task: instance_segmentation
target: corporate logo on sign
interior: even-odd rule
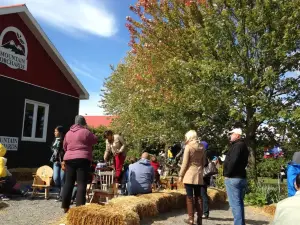
[[[20,30],[15,27],[7,27],[7,28],[3,30],[0,36],[0,63],[5,64],[10,67],[10,68],[15,69],[27,70],[27,61],[28,49],[26,40],[23,34]]]

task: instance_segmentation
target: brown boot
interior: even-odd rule
[[[197,225],[202,225],[202,221],[203,209],[203,205],[202,198],[200,197],[195,197],[195,207],[197,214]]]
[[[187,209],[189,219],[188,217],[188,219],[184,219],[184,222],[191,225],[194,225],[194,210],[193,197],[188,197],[187,195],[186,199]]]

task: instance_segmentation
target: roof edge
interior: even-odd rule
[[[67,77],[66,77],[67,79],[79,94],[79,99],[83,100],[85,99],[89,99],[89,94],[77,77],[74,73],[61,55],[56,48],[52,43],[36,20],[30,12],[27,7],[26,4],[20,4],[16,5],[6,6],[0,7],[0,15],[4,15],[16,13],[24,13],[33,25],[34,27],[39,33],[49,48],[54,54],[62,65],[66,70],[67,73],[69,74],[72,81]],[[40,38],[36,36],[34,32],[33,33],[39,41]],[[62,71],[62,73],[66,76],[65,72],[66,71]],[[22,16],[21,17],[23,20]],[[71,82],[73,81],[74,83]]]

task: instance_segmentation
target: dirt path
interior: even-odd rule
[[[36,224],[41,225],[51,225],[55,224],[54,221],[58,221],[64,215],[60,207],[60,203],[54,201],[54,199],[46,200],[41,197],[37,199],[33,200],[24,199],[24,198],[12,200],[8,202],[0,202],[1,203],[7,206],[3,208],[0,207],[0,215],[1,217],[0,224],[11,225],[32,225]],[[183,225],[183,219],[187,217],[185,210],[178,210],[168,213],[162,214],[157,217],[141,221],[141,225]],[[211,210],[209,220],[204,220],[202,225],[222,225],[233,224],[233,221],[231,211],[227,205],[218,208],[220,209]],[[246,225],[263,225],[268,224],[272,219],[264,214],[259,210],[247,207],[246,210]]]
[[[144,225],[180,225],[184,224],[183,219],[187,218],[187,213],[183,210],[179,211],[175,211],[161,215],[159,217],[142,221],[141,224]],[[231,212],[231,210],[227,207],[229,206],[225,206],[220,209],[210,211],[210,219],[206,220],[203,220],[203,225],[232,225],[233,223],[233,218]],[[272,218],[258,211],[258,210],[251,207],[246,207],[246,224],[249,225],[265,225],[270,224]]]

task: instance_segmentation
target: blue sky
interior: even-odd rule
[[[129,49],[128,45],[129,39],[129,32],[125,26],[126,20],[126,16],[131,15],[129,8],[130,4],[134,4],[137,0],[0,0],[0,5],[4,5],[21,4],[25,3],[31,12],[55,46],[70,66],[74,72],[90,94],[90,100],[81,101],[80,108],[80,114],[97,115],[103,114],[103,110],[97,105],[100,98],[99,94],[105,78],[109,76],[111,72],[109,65],[111,64],[115,65],[119,63],[126,54]]]

